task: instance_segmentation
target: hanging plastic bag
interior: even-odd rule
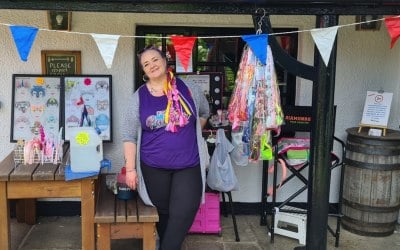
[[[206,140],[202,137],[199,142],[200,149],[199,152],[200,158],[205,167],[208,168],[210,163],[210,156],[208,150],[208,148]]]
[[[241,166],[247,166],[249,162],[248,159],[249,155],[248,154],[248,144],[242,141],[243,134],[243,130],[239,128],[239,131],[232,131],[231,134],[232,140],[232,144],[234,148],[230,154],[231,158],[236,165]]]
[[[210,188],[217,191],[223,192],[227,192],[235,190],[238,190],[238,181],[234,171],[229,153],[235,148],[233,146],[226,137],[223,129],[218,129],[217,134],[216,147],[212,156],[207,176],[207,183]]]
[[[237,74],[234,90],[232,93],[230,101],[228,107],[228,116],[229,120],[232,124],[232,130],[235,131],[240,126],[242,122],[248,122],[248,109],[249,91],[251,91],[251,87],[253,82],[254,66],[253,61],[254,56],[251,50],[248,46],[245,46],[242,55],[241,60]]]
[[[247,123],[243,130],[243,142],[247,143],[249,152],[248,154],[249,160],[254,161],[271,158],[272,150],[270,144],[263,140],[262,136],[272,130],[279,134],[280,128],[283,122],[283,114],[280,102],[280,96],[277,76],[276,74],[272,52],[270,46],[266,46],[267,54],[266,62],[260,62],[253,52],[251,48],[245,45],[235,82],[235,87],[228,107],[229,115],[229,119],[232,124],[232,131],[237,131],[240,125],[245,122]]]

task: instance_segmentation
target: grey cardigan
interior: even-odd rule
[[[148,205],[154,206],[148,195],[145,183],[142,174],[140,166],[140,153],[141,131],[142,131],[139,116],[139,112],[140,104],[138,92],[140,88],[146,87],[143,85],[136,91],[134,92],[129,101],[128,105],[128,110],[125,114],[122,126],[122,137],[123,142],[131,142],[137,145],[136,160],[136,166],[138,178],[138,182],[137,189],[140,196],[145,204]],[[206,182],[206,155],[204,151],[206,148],[204,145],[204,140],[202,136],[202,130],[199,117],[206,119],[209,117],[209,104],[199,86],[191,83],[185,83],[188,87],[192,95],[196,110],[196,130],[197,142],[199,150],[200,161],[203,189],[202,202],[204,202],[204,194]]]

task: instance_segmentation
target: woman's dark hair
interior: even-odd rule
[[[137,55],[139,62],[141,62],[141,58],[144,52],[151,50],[153,50],[159,53],[161,57],[165,59],[166,57],[165,53],[156,46],[154,45],[149,45],[145,47],[138,52]]]

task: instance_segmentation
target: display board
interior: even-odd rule
[[[12,79],[12,108],[11,131],[10,142],[16,142],[19,140],[30,140],[34,138],[40,138],[40,129],[43,128],[46,135],[47,136],[60,138],[61,134],[60,130],[64,132],[62,136],[65,140],[69,140],[70,129],[74,127],[91,127],[95,128],[103,142],[112,142],[112,75],[83,75],[57,76],[26,74],[14,74]]]
[[[222,99],[223,95],[224,77],[223,73],[219,72],[201,72],[199,73],[178,73],[177,76],[185,82],[189,83],[193,83],[199,85],[202,90],[207,98],[210,104],[212,114],[216,114],[218,109],[222,109],[222,104],[223,106]]]
[[[57,137],[61,123],[61,81],[62,81],[61,77],[53,76],[34,75],[22,74],[14,74],[12,78],[12,108],[11,131],[10,141],[15,142],[19,140],[31,140],[32,138],[39,137],[39,130],[42,125],[47,135]]]
[[[65,139],[67,142],[69,139],[70,129],[74,127],[94,127],[97,131],[104,142],[112,142],[112,91],[112,79],[111,75],[77,75],[75,76],[64,76],[65,94],[65,111],[64,115]]]

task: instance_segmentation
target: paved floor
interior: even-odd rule
[[[260,218],[256,215],[239,215],[237,218],[240,240],[240,242],[236,242],[231,217],[222,217],[221,224],[223,229],[221,235],[210,235],[204,234],[188,235],[184,243],[182,250],[259,250],[264,249],[283,250],[292,249],[299,245],[298,241],[284,236],[276,235],[274,244],[270,243],[270,239],[267,233],[265,226],[260,226]],[[37,225],[29,226],[22,223],[18,223],[13,219],[11,225],[12,249],[29,250],[37,250],[41,249],[52,250],[69,250],[81,248],[81,240],[80,217],[39,217]],[[363,250],[384,249],[400,249],[400,225],[397,225],[397,229],[391,236],[385,237],[367,237],[354,234],[342,229],[339,248],[334,248],[334,238],[329,233],[327,237],[327,249]],[[141,240],[114,240],[112,243],[112,250],[141,249]]]

